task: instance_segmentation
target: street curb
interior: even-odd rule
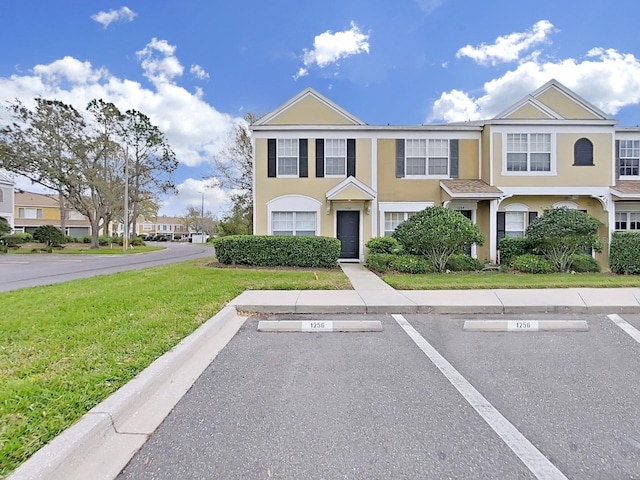
[[[227,306],[206,322],[172,349],[157,359],[130,381],[83,416],[80,420],[39,450],[9,476],[7,480],[59,480],[114,479],[212,361],[243,325],[247,317],[238,314],[235,308]]]

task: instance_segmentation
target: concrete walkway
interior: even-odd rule
[[[540,289],[438,290],[395,290],[362,265],[354,263],[339,264],[355,290],[343,290],[245,291],[229,304],[242,312],[275,313],[484,313],[542,313],[546,312],[603,313],[640,313],[640,288],[592,288]]]

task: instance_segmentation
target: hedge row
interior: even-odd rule
[[[629,232],[613,232],[610,247],[610,268],[613,273],[622,274],[640,274],[640,255],[637,253],[640,252],[640,232],[635,231]]]
[[[372,270],[379,273],[384,273],[392,270],[397,272],[404,273],[421,274],[434,272],[435,268],[431,262],[421,256],[406,254],[378,253],[369,253],[366,259],[367,266]],[[446,265],[446,269],[450,271],[476,271],[481,270],[484,266],[480,261],[464,254],[455,254],[451,256]]]
[[[315,236],[268,236],[246,235],[235,235],[216,238],[212,243],[215,247],[216,257],[220,263],[257,266],[281,266],[320,267],[331,268],[336,266],[341,252],[341,242],[335,238]]]

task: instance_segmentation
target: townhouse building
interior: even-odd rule
[[[27,233],[32,233],[39,227],[45,225],[53,225],[61,230],[61,214],[60,203],[58,195],[29,192],[17,190],[14,197],[14,227],[16,232]],[[91,234],[91,226],[88,218],[69,206],[65,205],[64,211],[65,229],[64,234],[73,237],[83,237]]]
[[[7,175],[0,171],[0,218],[4,220],[8,224],[10,228],[14,229],[14,181]]]
[[[552,80],[490,120],[421,126],[382,126],[368,125],[313,89],[307,89],[254,123],[251,128],[254,145],[254,233],[266,235],[319,235],[335,237],[342,241],[342,261],[364,261],[365,243],[371,238],[392,234],[396,227],[414,213],[430,206],[443,206],[459,211],[483,230],[486,240],[483,245],[473,245],[470,254],[481,261],[495,263],[499,260],[498,241],[505,236],[522,236],[530,223],[547,208],[562,207],[582,210],[599,219],[604,225],[599,233],[606,248],[594,255],[603,266],[607,266],[609,238],[613,230],[636,230],[640,228],[640,127],[617,128],[617,121],[555,80]]]

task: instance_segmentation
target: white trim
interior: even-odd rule
[[[548,187],[512,186],[496,186],[503,191],[506,196],[525,195],[552,195],[559,196],[582,195],[586,195],[590,196],[595,195],[608,195],[610,187],[601,187],[579,186],[575,187],[571,186]]]
[[[252,134],[251,138],[252,152],[252,182],[253,187],[252,189],[253,211],[252,230],[253,234],[257,234],[257,220],[258,216],[257,205],[257,193],[256,158],[256,145],[255,138]],[[277,150],[277,144],[276,146],[276,152]]]
[[[519,203],[513,203],[504,207],[504,211],[507,212],[527,212],[529,211],[529,207],[527,205]]]
[[[372,200],[376,198],[376,192],[368,186],[361,181],[352,176],[350,176],[326,192],[326,198],[329,200],[333,200],[333,196],[334,197],[347,187],[351,185],[362,191],[365,195],[369,197],[367,200]]]
[[[557,162],[556,139],[557,133],[546,130],[533,131],[530,127],[525,125],[517,131],[502,131],[502,167],[501,176],[516,176],[520,177],[525,176],[557,176]],[[507,170],[507,159],[508,155],[507,146],[507,134],[527,134],[527,166],[528,170],[524,171],[511,171]],[[550,135],[550,171],[533,171],[529,170],[531,163],[530,157],[531,153],[530,134],[546,134]]]
[[[362,125],[366,124],[312,88],[309,87],[304,90],[282,105],[259,119],[252,125],[257,126],[264,126],[272,120],[302,100],[308,97],[312,97],[340,115],[346,120],[355,125]]]
[[[373,188],[373,190],[377,192],[378,188],[378,166],[377,139],[371,139],[371,176],[370,183]],[[378,201],[376,196],[371,202],[371,238],[375,238],[376,234],[378,218]]]
[[[530,94],[504,111],[497,115],[494,119],[505,119],[526,105],[531,106],[551,119],[556,120],[563,120],[563,117],[558,113],[542,102]]]
[[[482,128],[477,126],[473,131],[465,130],[457,130],[458,127],[444,126],[437,128],[433,126],[403,127],[397,130],[389,126],[375,128],[371,127],[356,128],[350,125],[346,126],[336,125],[329,128],[325,126],[301,125],[276,125],[269,128],[262,127],[251,132],[255,138],[320,138],[329,137],[333,138],[382,139],[402,139],[425,138],[458,140],[480,140]]]
[[[316,236],[321,235],[321,211],[322,203],[316,199],[306,196],[293,194],[280,196],[266,202],[267,214],[267,235],[273,235],[272,226],[272,214],[275,211],[290,212],[316,212]]]

